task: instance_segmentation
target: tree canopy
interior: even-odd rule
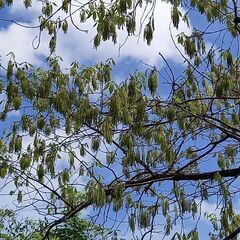
[[[65,0],[61,1],[41,1],[42,9],[38,25],[32,26],[22,24],[12,19],[1,19],[25,27],[39,29],[39,34],[33,45],[36,49],[41,43],[41,34],[46,32],[50,35],[49,46],[50,52],[44,67],[16,61],[13,53],[7,66],[1,65],[0,89],[3,96],[0,118],[5,127],[1,134],[1,143],[0,176],[4,185],[10,180],[14,186],[10,193],[19,202],[19,206],[32,206],[40,214],[52,220],[43,229],[41,238],[46,239],[54,228],[87,209],[92,220],[104,227],[110,227],[115,231],[131,231],[134,239],[150,239],[170,236],[174,239],[199,239],[200,223],[204,218],[208,223],[209,239],[237,239],[237,235],[240,230],[240,217],[238,209],[240,167],[239,162],[240,119],[239,48],[240,18],[238,0],[181,0],[163,1],[171,6],[171,23],[169,27],[169,33],[174,46],[182,60],[182,64],[177,66],[156,49],[156,53],[163,64],[159,67],[145,64],[145,69],[133,70],[126,78],[116,82],[112,76],[117,64],[115,59],[111,59],[91,65],[84,65],[74,61],[68,69],[62,68],[63,58],[54,54],[62,31],[66,34],[71,26],[80,32],[89,30],[84,28],[84,22],[92,22],[96,33],[92,42],[96,49],[105,41],[118,42],[118,33],[125,30],[127,34],[126,42],[132,37],[143,38],[148,46],[154,38],[155,26],[155,17],[159,10],[156,0],[117,0],[111,1],[93,0],[80,2],[76,1]],[[189,25],[189,32],[172,33],[182,23]],[[203,214],[203,204],[214,204],[215,212]],[[19,118],[9,120],[9,113],[14,110],[21,112]],[[14,0],[0,1],[0,7],[5,8],[14,4]],[[29,0],[24,0],[25,7],[30,8],[36,3]],[[60,162],[65,162],[65,168],[58,167]],[[25,145],[27,137],[30,144]]]
[[[21,219],[17,219],[20,217],[13,210],[5,209],[0,209],[0,238],[3,240],[40,240],[42,235],[42,230],[47,223],[48,225],[48,220],[33,220],[29,218]],[[74,217],[57,226],[49,235],[48,238],[50,240],[94,240],[101,236],[102,239],[106,239],[111,236],[111,232],[106,229],[101,228],[88,222],[84,220],[81,220],[77,213]]]

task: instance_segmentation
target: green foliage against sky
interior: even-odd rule
[[[18,216],[14,211],[7,209],[0,209],[0,239],[5,240],[40,240],[42,235],[42,230],[47,223],[47,220],[40,220],[42,221],[34,220],[30,220],[29,218],[23,219]],[[103,240],[105,236],[111,236],[107,234],[110,232],[107,230],[80,219],[79,215],[77,215],[72,218],[57,226],[57,228],[53,230],[49,236],[49,240],[94,240],[100,236]]]
[[[235,239],[240,226],[240,217],[237,211],[239,192],[239,156],[240,126],[239,43],[238,6],[237,1],[217,0],[163,1],[171,5],[171,17],[170,34],[176,50],[182,58],[181,70],[155,49],[164,65],[163,69],[149,65],[145,71],[136,70],[130,73],[127,78],[116,82],[112,76],[118,64],[112,59],[89,66],[73,62],[68,69],[62,69],[62,59],[54,54],[62,31],[67,35],[70,26],[79,31],[88,31],[80,26],[87,21],[92,21],[96,32],[93,42],[95,49],[103,42],[108,40],[118,43],[118,30],[126,30],[130,38],[140,34],[149,46],[154,38],[155,24],[154,13],[159,10],[156,0],[122,0],[108,1],[94,0],[81,2],[64,0],[63,2],[47,1],[42,3],[42,14],[39,18],[39,26],[35,26],[42,33],[46,32],[51,36],[49,43],[50,55],[47,59],[47,67],[34,66],[29,63],[19,63],[12,57],[7,66],[2,65],[1,92],[6,96],[3,102],[4,108],[0,114],[1,122],[10,125],[3,133],[0,146],[2,150],[0,175],[2,179],[12,179],[14,187],[10,194],[15,196],[20,204],[31,200],[39,213],[56,218],[45,229],[42,236],[47,237],[52,229],[86,209],[90,211],[91,218],[107,226],[113,212],[118,222],[124,214],[128,231],[137,236],[142,235],[142,239],[151,239],[156,232],[162,237],[171,235],[178,239],[199,239],[200,229],[199,222],[202,217],[202,205],[206,203],[215,203],[217,213],[205,214],[206,221],[210,222],[209,239]],[[182,21],[189,25],[191,34],[183,33],[173,36],[171,29],[177,29]],[[13,110],[20,111],[20,117],[9,121],[8,114]],[[0,1],[0,6],[13,5],[14,1]],[[28,0],[24,2],[26,8],[36,4]],[[57,166],[67,158],[67,165],[63,168]],[[44,203],[45,211],[36,204],[40,201]],[[25,147],[26,137],[31,140],[29,145]],[[143,12],[140,20],[136,17],[139,12]],[[84,192],[84,197],[80,197],[79,192]]]

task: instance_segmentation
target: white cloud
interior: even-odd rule
[[[206,213],[210,214],[214,213],[218,215],[220,214],[221,206],[222,208],[221,204],[219,207],[216,202],[212,203],[211,203],[207,201],[202,201],[201,206],[201,211],[203,214]],[[200,200],[199,201],[200,203]]]
[[[96,31],[93,27],[93,21],[89,21],[79,26],[83,29],[89,29],[87,34],[77,30],[71,25],[68,32],[66,35],[62,33],[58,35],[58,42],[57,55],[62,56],[65,61],[65,66],[70,64],[72,61],[77,60],[83,63],[87,61],[95,62],[104,61],[108,58],[112,57],[118,60],[125,59],[126,57],[134,58],[145,62],[152,65],[157,65],[161,59],[158,53],[161,52],[165,58],[178,62],[182,60],[172,42],[169,29],[169,25],[171,21],[171,5],[158,0],[155,9],[155,28],[154,37],[150,47],[143,40],[143,29],[140,37],[135,36],[131,36],[120,50],[120,58],[119,55],[119,48],[120,44],[123,44],[127,36],[126,30],[122,30],[118,32],[118,43],[115,45],[110,41],[103,42],[96,51],[93,47],[93,41]],[[14,24],[12,24],[7,28],[0,29],[0,39],[5,39],[1,43],[0,55],[2,56],[3,62],[9,52],[14,52],[17,61],[26,61],[39,65],[40,55],[48,55],[48,43],[49,39],[46,33],[41,36],[41,42],[40,47],[36,50],[33,49],[32,44],[33,39],[38,35],[37,29],[23,28]],[[41,10],[40,4],[33,3],[33,7],[28,10],[24,10],[23,4],[18,2],[11,10],[11,13],[16,15],[23,11],[27,17],[32,16],[32,21],[27,23],[30,26],[37,26],[37,18]],[[179,30],[173,29],[171,34],[174,36],[181,32],[189,33],[192,31],[184,23],[180,23]],[[139,22],[144,8],[138,10],[137,22]],[[72,17],[77,24],[79,21],[79,14],[76,14]]]
[[[26,9],[23,3],[23,1],[21,1],[17,0],[19,1],[14,1],[14,3],[10,8],[10,13],[19,17],[24,16],[22,17],[26,17],[26,15],[35,15],[40,13],[42,6],[42,2],[37,0],[36,1],[32,1],[32,6]]]
[[[28,62],[34,64],[39,64],[41,61],[41,57],[47,54],[47,45],[43,38],[40,47],[36,50],[33,49],[32,45],[34,38],[38,35],[38,31],[36,29],[24,28],[20,26],[13,24],[12,24],[6,28],[1,28],[0,31],[0,39],[4,39],[4,41],[1,41],[0,55],[2,60],[1,64],[6,65],[6,64],[10,58],[9,53],[13,52],[15,56],[16,61],[19,62]]]
[[[155,30],[153,40],[149,47],[143,39],[143,29],[139,37],[137,36],[130,36],[119,52],[119,46],[125,42],[128,33],[124,30],[118,32],[118,42],[115,46],[110,40],[102,43],[97,50],[93,49],[93,39],[97,30],[92,28],[93,24],[90,20],[87,24],[81,25],[81,29],[88,29],[88,33],[81,32],[71,27],[67,35],[62,35],[59,41],[58,53],[68,62],[73,60],[79,60],[80,62],[91,61],[100,61],[112,57],[118,59],[120,53],[120,59],[128,57],[137,58],[135,59],[141,60],[149,64],[156,65],[161,59],[158,53],[161,52],[166,59],[170,59],[177,62],[182,61],[182,60],[173,44],[170,33],[169,26],[171,22],[171,5],[164,2],[158,1],[155,8]],[[191,32],[187,25],[181,22],[179,26],[179,30],[172,29],[172,34],[174,38],[178,33],[183,32],[187,34]],[[144,7],[138,12],[137,19],[139,23]],[[76,23],[78,22],[78,16],[73,16]],[[181,12],[184,12],[183,8]]]

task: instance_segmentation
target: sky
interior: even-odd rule
[[[116,61],[116,66],[113,73],[114,79],[119,82],[126,79],[135,69],[144,69],[147,65],[156,66],[159,71],[163,70],[164,63],[159,55],[159,52],[173,65],[176,72],[180,72],[183,66],[182,58],[177,50],[173,45],[169,31],[169,26],[171,23],[171,6],[164,2],[158,1],[155,13],[155,21],[156,29],[152,43],[149,47],[143,39],[143,36],[137,37],[129,37],[124,45],[120,49],[119,47],[125,40],[127,36],[126,31],[119,31],[118,36],[118,42],[114,45],[111,41],[107,41],[101,44],[97,50],[93,48],[93,38],[95,34],[92,22],[83,23],[83,29],[89,29],[88,33],[80,32],[71,25],[67,34],[60,33],[58,38],[56,54],[63,58],[62,67],[67,69],[74,60],[86,65],[92,64],[112,58]],[[36,66],[45,66],[45,59],[49,54],[49,46],[48,48],[49,36],[45,33],[42,34],[40,40],[38,49],[34,49],[38,44],[39,29],[35,28],[30,28],[30,26],[38,26],[38,17],[41,11],[41,4],[37,0],[30,9],[26,10],[21,1],[16,1],[13,6],[0,10],[0,64],[5,67],[11,57],[10,53],[12,52],[17,62],[28,62]],[[190,20],[190,27],[181,22],[178,30],[173,30],[172,35],[175,36],[181,32],[192,33],[192,26]],[[202,209],[206,212],[215,212],[216,204],[207,202],[203,202]],[[9,116],[10,120],[18,118],[21,112],[14,112]],[[201,219],[202,223],[201,230],[206,229],[209,227],[203,219]],[[18,23],[28,27],[23,27],[11,22],[3,21],[7,19],[17,21]],[[29,138],[25,140],[25,147],[33,140]],[[127,232],[125,238],[130,240],[130,233]],[[6,202],[11,200],[5,197]],[[163,88],[162,92],[164,95],[165,91]],[[196,23],[196,18],[192,20]],[[181,228],[178,225],[176,229]],[[183,13],[186,11],[181,9]],[[74,15],[74,18],[79,17]],[[159,235],[155,237],[158,239]]]
[[[108,58],[112,57],[119,62],[123,61],[137,61],[141,60],[149,64],[156,65],[160,63],[159,51],[164,55],[166,59],[170,59],[176,62],[181,62],[181,58],[174,47],[169,34],[169,29],[171,9],[170,5],[159,1],[155,14],[156,30],[154,34],[154,38],[150,47],[143,41],[143,37],[130,37],[126,43],[121,49],[119,54],[119,47],[125,40],[127,36],[126,31],[119,31],[118,36],[118,43],[114,45],[111,41],[108,41],[100,45],[100,46],[97,50],[93,48],[93,39],[95,31],[92,27],[93,23],[89,21],[83,25],[82,29],[88,29],[88,34],[78,31],[73,27],[71,25],[67,35],[62,33],[58,40],[57,56],[59,54],[63,58],[66,65],[76,60],[82,63],[103,61]],[[42,56],[48,56],[48,44],[49,38],[45,33],[41,38],[40,47],[35,51],[31,46],[34,39],[38,34],[38,29],[24,28],[15,24],[8,23],[1,21],[0,30],[0,39],[4,39],[1,43],[1,53],[3,63],[7,61],[6,55],[10,52],[14,52],[15,56],[18,61],[27,61],[36,64],[42,60]],[[29,26],[36,26],[38,21],[37,17],[41,11],[41,7],[39,3],[26,10],[20,0],[9,9],[3,16],[4,19],[14,19],[23,24]],[[173,35],[176,35],[181,32],[192,32],[185,24],[180,24],[179,31],[173,31]],[[79,16],[75,15],[72,17],[76,18]],[[1,10],[3,13],[5,10]]]

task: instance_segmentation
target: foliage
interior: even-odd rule
[[[39,240],[43,236],[44,228],[48,223],[47,219],[43,220],[18,219],[20,218],[14,211],[6,209],[2,209],[0,212],[0,238],[7,240]],[[72,218],[56,227],[50,234],[49,237],[50,240],[60,240],[71,239],[78,240],[97,239],[101,235],[101,239],[104,239],[104,237],[110,236],[110,232],[106,229],[104,229],[79,218],[78,214]]]
[[[38,231],[41,226],[42,224],[43,226],[43,222],[39,221],[29,220],[31,219],[25,219],[24,221],[17,219],[17,215],[12,210],[6,209],[1,209],[0,214],[0,238],[6,240],[11,240],[15,239],[17,240],[36,239],[34,240],[40,239]]]
[[[71,24],[81,31],[80,25],[76,25],[73,15],[78,12],[81,22],[94,20],[96,32],[93,46],[98,47],[101,42],[109,39],[116,43],[118,29],[125,29],[130,37],[137,32],[137,12],[149,5],[151,10],[143,12],[141,26],[144,38],[149,45],[154,37],[154,11],[156,11],[156,1],[142,0],[91,1],[75,4],[70,1],[64,0],[60,6],[55,6],[54,1],[43,2],[42,14],[39,27],[40,31],[47,31],[51,37],[49,44],[51,54],[48,59],[48,69],[15,62],[13,56],[4,71],[5,77],[1,82],[1,92],[7,95],[1,116],[2,122],[7,121],[9,112],[13,110],[21,110],[21,119],[14,120],[10,129],[6,129],[3,139],[8,156],[1,158],[1,178],[11,177],[16,188],[11,194],[16,194],[19,204],[27,201],[29,192],[34,191],[36,195],[34,199],[42,198],[47,210],[44,214],[60,217],[48,225],[45,236],[49,235],[51,229],[71,218],[88,207],[93,207],[93,216],[105,222],[109,212],[125,213],[129,228],[134,234],[139,235],[141,229],[143,237],[150,239],[155,231],[159,230],[159,221],[163,224],[160,231],[164,235],[171,235],[178,239],[198,239],[198,223],[201,216],[201,206],[207,202],[215,202],[218,214],[206,214],[206,218],[213,226],[209,234],[211,239],[223,239],[239,229],[239,215],[235,212],[236,200],[239,196],[239,142],[240,138],[239,97],[239,53],[237,49],[239,40],[238,11],[237,1],[217,0],[165,1],[171,4],[172,28],[178,28],[181,21],[190,23],[192,12],[204,21],[204,31],[196,24],[190,35],[182,33],[172,39],[184,62],[182,72],[177,76],[168,61],[159,53],[166,65],[167,76],[164,82],[162,78],[162,70],[150,65],[146,71],[136,71],[119,84],[111,77],[115,63],[112,59],[90,66],[83,66],[74,61],[68,72],[61,69],[61,58],[54,55],[60,28],[65,34]],[[188,217],[194,222],[190,231],[183,230]],[[63,161],[68,158],[67,168],[62,169],[57,168],[57,163]],[[27,134],[32,138],[32,144],[23,147]],[[83,185],[86,193],[84,198],[78,197]],[[180,223],[184,226],[179,233],[174,226]],[[65,12],[64,17],[54,18],[59,11]],[[24,1],[26,8],[31,6],[31,1]],[[7,0],[6,4],[11,5],[13,1]],[[4,7],[4,1],[0,1],[0,6]],[[69,232],[75,226],[70,224]],[[164,96],[159,93],[164,89]],[[41,197],[46,194],[47,200]],[[213,42],[209,48],[209,41]],[[57,232],[61,234],[61,227]]]
[[[110,232],[106,229],[101,228],[86,221],[81,220],[78,216],[74,216],[73,218],[69,219],[69,220],[58,227],[53,231],[52,236],[60,240],[85,240],[89,239],[90,240],[99,239],[100,235],[101,235],[101,239],[107,239],[107,237],[110,237]]]

